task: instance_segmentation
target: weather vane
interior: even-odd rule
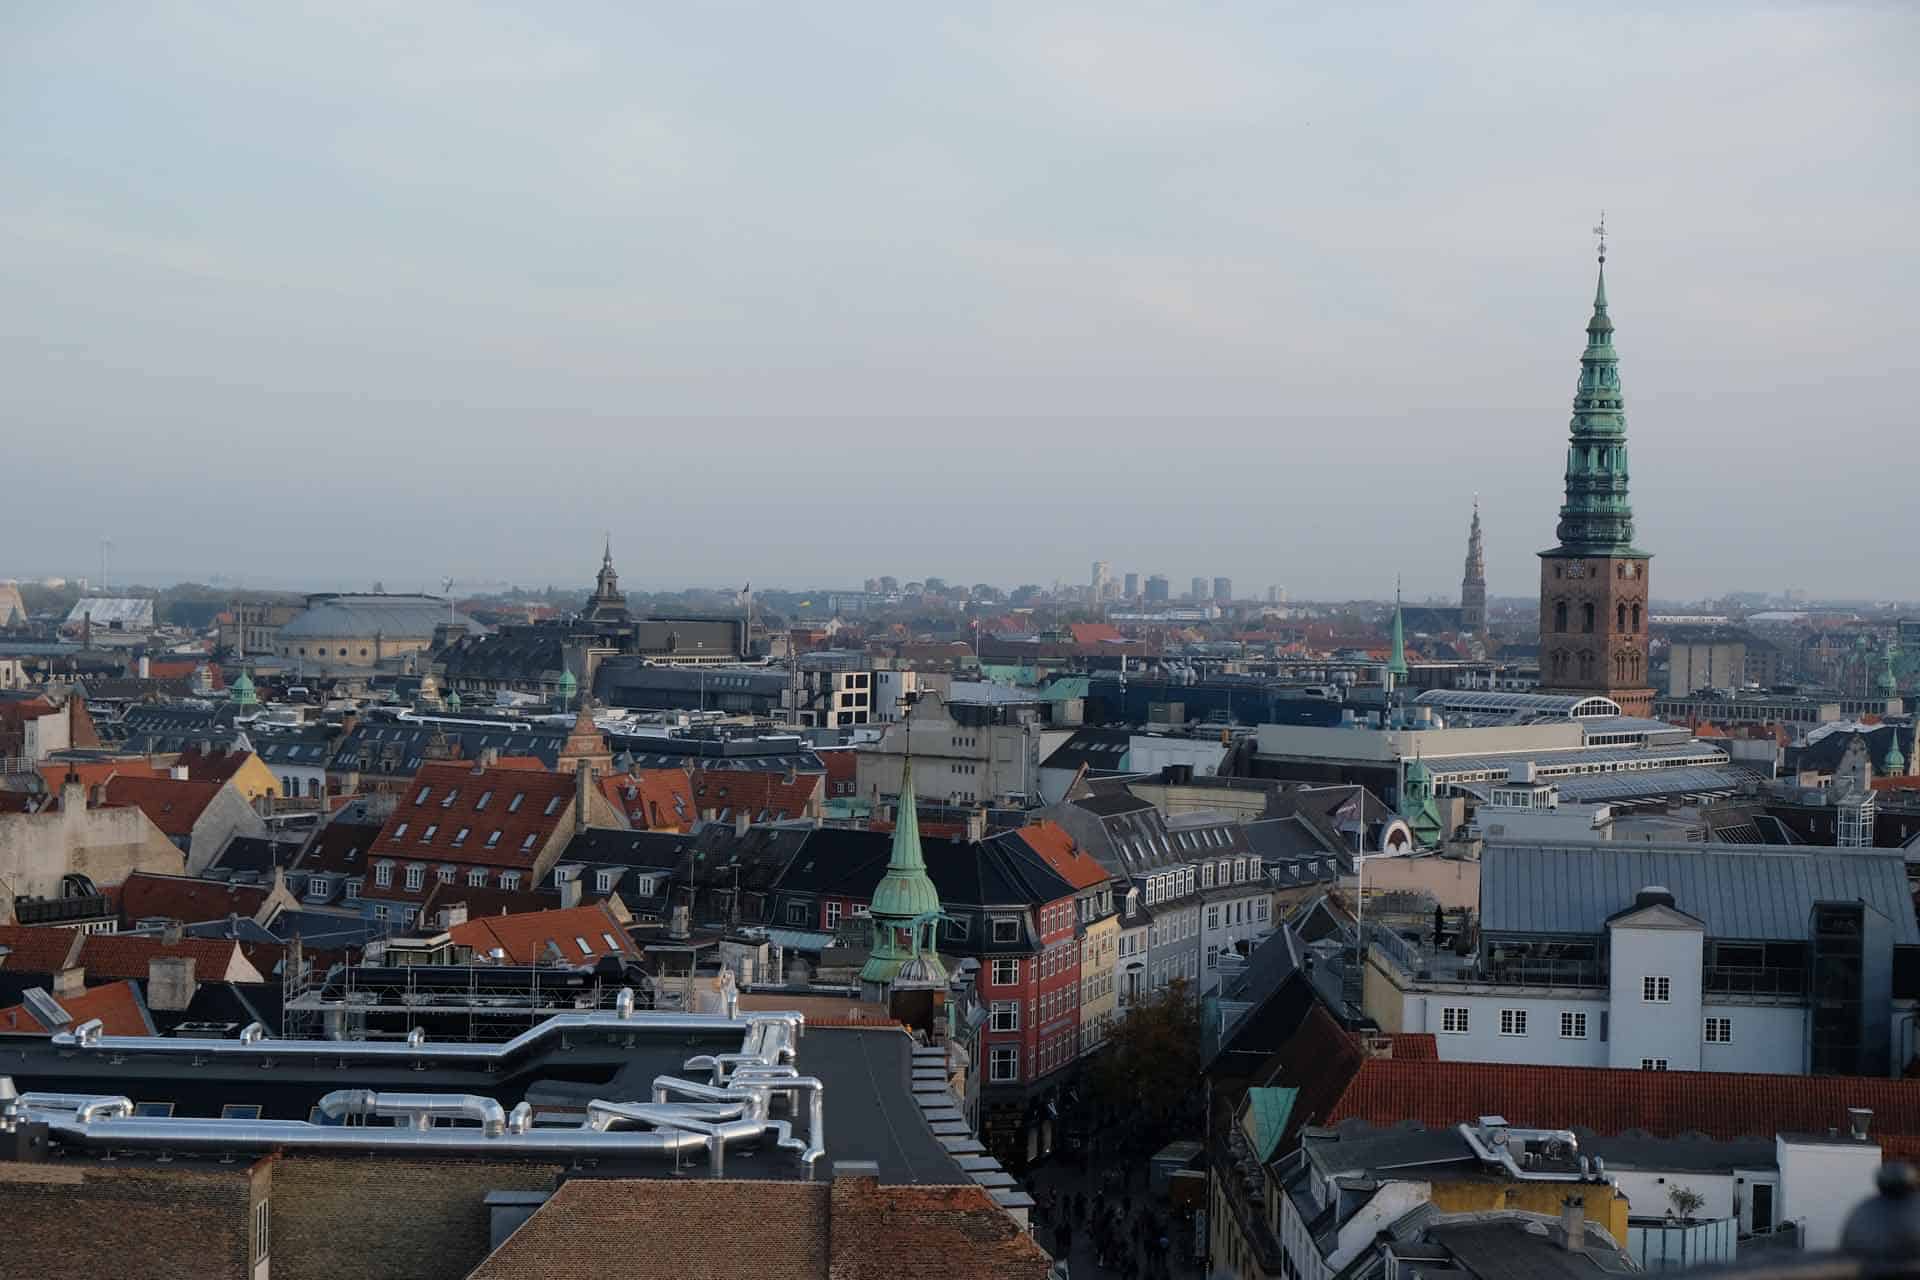
[[[1598,257],[1600,262],[1604,263],[1606,256],[1606,238],[1605,215],[1603,209],[1599,222],[1593,227],[1593,232],[1598,239]]]

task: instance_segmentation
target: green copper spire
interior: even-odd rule
[[[1882,658],[1882,666],[1875,683],[1876,694],[1890,698],[1898,695],[1898,683],[1894,666],[1895,650],[1892,643],[1888,642],[1883,651]]]
[[[249,672],[243,669],[230,691],[230,699],[236,706],[249,707],[258,705],[256,689]]]
[[[1604,270],[1606,251],[1602,222],[1599,252],[1599,276],[1573,406],[1565,481],[1565,497],[1557,530],[1560,553],[1576,556],[1630,556],[1643,554],[1633,548],[1634,529],[1629,496],[1629,474],[1624,405],[1605,287]]]
[[[1396,584],[1396,601],[1391,626],[1391,644],[1390,657],[1387,669],[1388,673],[1397,680],[1404,680],[1408,674],[1408,668],[1405,651],[1404,626],[1400,589]]]
[[[904,765],[889,864],[870,905],[873,934],[872,951],[860,974],[862,983],[889,984],[904,976],[944,984],[947,972],[936,951],[933,939],[942,904],[926,870],[917,824],[917,804],[909,757]]]
[[[578,688],[578,683],[577,679],[570,670],[564,670],[558,682],[558,693],[559,707],[563,710],[570,709]]]
[[[1896,725],[1893,738],[1883,758],[1881,773],[1885,776],[1899,776],[1907,773],[1906,762],[1898,744],[1899,729]]]

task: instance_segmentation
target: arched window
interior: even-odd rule
[[[1579,675],[1584,680],[1592,679],[1593,657],[1590,652],[1582,652],[1579,656]]]
[[[1554,612],[1554,630],[1559,633],[1567,632],[1568,625],[1568,607],[1565,601],[1555,603]]]
[[[1641,608],[1640,604],[1636,603],[1632,606],[1631,614],[1632,618],[1632,630],[1636,633],[1641,630]]]
[[[1594,603],[1588,602],[1582,605],[1583,631],[1590,634],[1595,631],[1596,611]]]
[[[1623,632],[1627,630],[1627,607],[1624,603],[1616,604],[1616,630]]]

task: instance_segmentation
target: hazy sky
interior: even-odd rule
[[[1338,596],[1456,591],[1472,494],[1482,494],[1492,590],[1529,593],[1552,528],[1593,267],[1590,227],[1605,206],[1641,543],[1655,552],[1656,595],[1739,588],[1916,594],[1906,519],[1920,490],[1913,466],[1920,5],[1823,3],[1001,4],[259,4],[11,4],[0,17],[0,576],[89,571],[108,532],[119,576],[235,574],[288,585],[587,580],[605,527],[629,583],[856,584],[869,573],[999,582],[1085,580],[1089,563]]]

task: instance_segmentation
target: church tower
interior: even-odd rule
[[[1460,597],[1461,630],[1478,638],[1484,644],[1487,638],[1486,600],[1487,594],[1481,522],[1477,495],[1474,503]]]
[[[586,621],[618,624],[630,621],[631,617],[624,594],[619,590],[618,576],[611,561],[610,534],[604,548],[602,565],[596,577],[596,586],[581,614]]]
[[[1544,692],[1609,696],[1628,714],[1650,715],[1653,693],[1648,684],[1648,592],[1650,553],[1634,547],[1625,416],[1604,280],[1605,238],[1600,228],[1599,277],[1574,401],[1557,546],[1542,552],[1540,686]]]

